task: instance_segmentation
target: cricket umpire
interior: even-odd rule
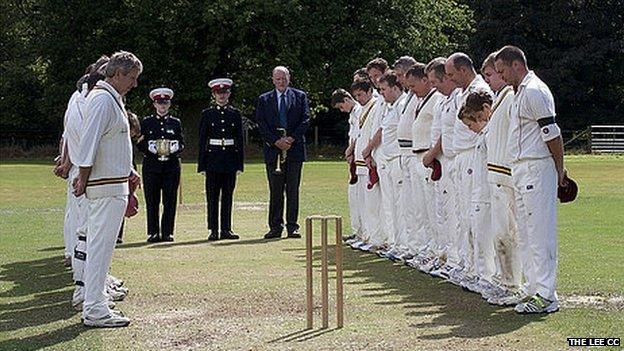
[[[183,131],[180,120],[172,116],[169,111],[174,93],[170,88],[158,88],[151,91],[149,95],[156,110],[155,114],[145,117],[141,123],[142,134],[137,145],[139,150],[144,154],[142,172],[146,205],[148,242],[173,241],[174,225],[176,212],[177,192],[180,180],[180,166],[179,155],[184,149]],[[163,211],[162,218],[159,218],[159,208],[161,201],[162,195]]]
[[[240,239],[232,230],[231,218],[233,198],[237,175],[243,172],[244,158],[243,130],[241,113],[229,104],[230,91],[233,81],[227,78],[213,79],[209,83],[216,105],[202,111],[199,132],[199,149],[198,172],[205,175],[205,186],[207,201],[207,214],[208,228],[210,232],[208,240],[229,239]],[[220,216],[219,215],[219,202],[221,203]],[[218,232],[220,227],[220,236]]]

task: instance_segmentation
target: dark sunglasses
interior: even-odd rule
[[[171,101],[169,100],[155,100],[155,103],[158,104],[164,105],[166,104],[170,104]]]

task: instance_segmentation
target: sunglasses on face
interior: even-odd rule
[[[155,100],[156,105],[157,104],[164,105],[170,104],[170,100]]]

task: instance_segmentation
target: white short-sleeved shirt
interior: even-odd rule
[[[399,113],[400,99],[405,98],[403,93],[400,98],[392,104],[387,104],[386,111],[383,116],[381,122],[382,134],[382,138],[380,147],[383,155],[386,159],[391,159],[400,155],[400,152],[398,138],[398,133]]]
[[[528,159],[538,159],[552,157],[546,142],[553,139],[560,135],[560,131],[554,120],[556,115],[553,95],[545,83],[536,76],[533,71],[529,71],[519,86],[510,109],[510,133],[508,143],[509,155],[511,162]]]
[[[431,147],[431,138],[436,110],[436,106],[438,106],[440,100],[445,97],[434,89],[432,89],[420,102],[416,110],[417,116],[412,123],[410,130],[411,130],[413,146],[412,151],[422,151]]]
[[[123,195],[128,195],[128,180],[132,167],[132,145],[129,132],[129,124],[121,97],[113,87],[104,81],[99,81],[87,97],[85,118],[81,132],[79,167],[92,167],[86,187],[86,198],[94,198]]]
[[[411,127],[415,117],[416,110],[420,102],[420,100],[417,95],[410,91],[402,101],[401,105],[398,106],[399,118],[398,130],[397,135],[400,149],[402,155],[412,155],[412,134]]]
[[[363,166],[364,158],[363,160],[362,152],[369,142],[372,137],[374,121],[375,109],[377,105],[377,100],[373,98],[362,107],[362,112],[359,118],[359,122],[358,135],[356,139],[354,152],[355,156],[356,162],[359,166]]]
[[[78,166],[80,142],[80,135],[85,112],[85,96],[88,90],[83,88],[83,92],[75,91],[70,98],[65,115],[65,122],[63,135],[64,141],[66,144],[70,160],[73,166]]]
[[[455,131],[453,142],[455,151],[458,152],[474,149],[477,141],[477,134],[470,130],[462,121],[455,117],[454,133]],[[494,95],[489,86],[482,77],[481,75],[477,74],[467,88],[462,91],[459,97],[459,106],[457,112],[457,114],[465,102],[469,94],[473,92],[482,91],[488,92],[493,98]]]
[[[506,86],[498,92],[492,106],[492,113],[487,127],[488,131],[487,136],[488,154],[487,158],[489,171],[488,176],[490,183],[512,186],[510,163],[508,157],[508,140],[509,138],[510,108],[514,98],[513,88],[510,86]]]
[[[474,170],[472,184],[472,192],[471,201],[476,202],[483,202],[487,203],[491,202],[490,195],[490,186],[488,180],[488,175],[487,158],[488,148],[487,141],[488,127],[486,126],[477,136],[477,143],[476,143],[473,155],[473,164]]]
[[[460,106],[460,99],[461,89],[457,88],[442,100],[440,106],[440,131],[442,139],[442,150],[444,155],[448,157],[452,157],[456,155],[456,152],[453,141],[455,137],[455,121],[456,121]]]
[[[359,122],[360,116],[362,112],[362,107],[359,103],[355,102],[355,104],[352,110],[349,115],[349,121],[348,119],[349,126],[349,130],[348,134],[350,141],[354,141],[358,137],[359,133]]]

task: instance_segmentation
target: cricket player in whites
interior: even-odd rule
[[[531,266],[527,268],[527,294],[532,295],[528,301],[517,304],[514,310],[519,313],[549,313],[558,311],[559,305],[556,289],[557,251],[557,187],[567,185],[563,156],[563,143],[560,130],[555,121],[555,108],[553,96],[546,84],[528,69],[526,58],[522,50],[514,46],[505,46],[496,54],[495,61],[496,70],[505,82],[513,86],[515,94],[510,113],[510,133],[508,145],[512,177],[516,192],[516,200],[524,206],[517,209],[525,212],[518,217],[526,219],[526,230],[521,230],[520,235],[527,236],[521,240],[527,243]]]
[[[492,102],[492,96],[487,91],[478,91],[469,94],[464,104],[460,110],[458,118],[472,131],[477,133],[477,142],[473,156],[473,186],[471,200],[471,225],[476,241],[474,245],[475,258],[475,270],[478,280],[476,290],[486,299],[499,293],[495,285],[491,282],[494,270],[494,256],[489,252],[493,252],[493,240],[491,236],[491,199],[489,185],[487,178],[487,156],[489,145],[487,145],[488,124]]]
[[[375,105],[369,118],[371,118],[371,133],[368,143],[362,151],[362,154],[369,169],[374,169],[378,172],[379,176],[377,187],[380,193],[379,202],[373,205],[376,207],[371,211],[379,211],[380,228],[375,235],[371,236],[368,244],[359,248],[366,251],[381,249],[386,252],[389,248],[388,245],[392,243],[390,235],[393,232],[391,228],[394,224],[391,217],[385,216],[383,212],[383,197],[387,196],[388,188],[387,180],[381,176],[383,163],[385,158],[381,147],[382,131],[381,127],[382,119],[387,109],[387,104],[382,96],[379,96],[379,78],[388,71],[388,65],[386,60],[382,58],[375,58],[366,64],[366,70],[371,82],[375,88],[372,95],[375,99]]]
[[[362,233],[363,227],[362,222],[363,218],[362,214],[363,206],[363,193],[359,194],[361,188],[357,185],[358,179],[354,154],[355,144],[359,131],[359,119],[362,112],[362,106],[352,97],[350,93],[345,90],[340,88],[335,90],[332,94],[331,101],[331,106],[337,109],[341,112],[349,114],[349,134],[348,132],[349,140],[348,146],[345,152],[345,158],[349,166],[350,174],[350,178],[348,189],[348,198],[350,211],[351,227],[351,233],[350,238],[358,238],[362,237]]]
[[[416,108],[421,99],[411,90],[406,90],[406,95],[398,105],[399,119],[397,134],[400,153],[400,166],[403,178],[402,190],[399,194],[399,203],[398,207],[400,211],[397,224],[398,230],[398,234],[397,241],[394,248],[385,255],[392,260],[410,260],[417,253],[413,245],[416,239],[416,234],[417,224],[421,221],[417,210],[420,199],[416,197],[412,188],[412,183],[410,169],[410,165],[416,161],[412,150],[412,142],[411,127],[414,120]],[[394,63],[394,70],[402,87],[406,88],[407,74],[413,65],[417,64],[416,60],[409,56],[403,56]]]
[[[434,257],[422,265],[424,271],[430,272],[439,262],[439,256],[445,243],[439,236],[435,211],[434,185],[430,177],[432,171],[423,164],[423,157],[429,150],[431,146],[431,137],[435,106],[438,105],[443,96],[432,85],[425,73],[425,64],[417,63],[408,70],[406,78],[407,86],[414,95],[418,97],[419,102],[411,118],[410,132],[412,141],[412,146],[410,151],[412,156],[408,165],[412,192],[412,196],[415,200],[415,205],[412,209],[416,214],[417,222],[412,225],[416,234],[415,249],[418,249],[417,253],[423,258]]]
[[[474,257],[476,242],[480,238],[475,238],[470,219],[471,210],[472,182],[474,170],[473,161],[475,148],[477,140],[477,134],[469,129],[461,120],[455,117],[453,147],[457,154],[455,162],[457,179],[455,184],[458,198],[458,216],[460,225],[459,248],[459,254],[464,270],[465,280],[459,285],[472,291],[479,292],[478,279],[475,268]],[[459,106],[461,107],[470,93],[477,91],[485,91],[494,96],[490,88],[481,76],[477,74],[472,61],[466,54],[457,52],[449,56],[445,64],[445,70],[448,76],[461,90]]]
[[[92,92],[87,97],[85,120],[83,124],[79,160],[79,173],[74,182],[75,196],[85,194],[88,202],[88,222],[87,248],[85,270],[85,297],[82,314],[85,326],[100,327],[122,327],[130,324],[130,319],[109,308],[105,289],[107,273],[109,269],[116,240],[126,208],[129,194],[129,181],[137,185],[141,180],[132,167],[132,146],[128,121],[122,97],[136,86],[138,77],[142,71],[142,63],[131,53],[122,51],[112,55],[105,69],[106,79],[98,81]]]
[[[381,138],[377,153],[379,175],[382,195],[381,196],[381,209],[382,229],[386,234],[387,243],[388,249],[392,249],[396,243],[398,233],[399,213],[399,195],[402,190],[403,179],[399,159],[400,154],[397,133],[399,118],[399,110],[400,100],[405,96],[396,75],[393,71],[388,71],[379,78],[378,84],[379,90],[386,104],[385,112],[382,115],[380,124]]]
[[[453,144],[454,134],[454,126],[458,111],[460,91],[452,80],[447,77],[445,69],[446,58],[440,57],[432,60],[425,68],[425,72],[433,87],[443,95],[438,105],[434,107],[434,114],[431,135],[432,146],[423,156],[423,165],[429,165],[437,158],[441,164],[442,172],[441,179],[435,183],[435,196],[436,216],[438,220],[438,228],[445,244],[440,256],[445,263],[440,269],[431,273],[447,279],[455,284],[459,284],[463,277],[463,268],[460,261],[457,246],[459,231],[459,224],[457,216],[457,196],[455,187],[456,177],[454,164],[456,156]],[[418,268],[429,264],[425,257],[417,257],[408,264]]]
[[[359,117],[358,132],[355,142],[354,149],[354,156],[356,167],[356,172],[358,179],[356,185],[358,189],[358,202],[362,209],[361,215],[363,232],[361,238],[361,244],[366,245],[371,242],[379,242],[381,237],[380,216],[379,206],[381,193],[380,192],[380,185],[376,183],[378,179],[371,179],[371,174],[376,171],[368,166],[364,156],[363,152],[368,145],[373,133],[375,110],[378,105],[377,99],[373,98],[373,87],[369,80],[357,80],[351,86],[351,92],[362,107],[362,111]]]
[[[509,137],[510,107],[514,98],[513,88],[504,81],[496,71],[494,64],[496,51],[487,57],[482,66],[481,72],[485,80],[495,94],[495,98],[489,112],[490,115],[486,134],[487,154],[487,179],[489,184],[491,200],[491,235],[494,245],[494,254],[495,271],[491,281],[499,287],[501,293],[488,298],[489,303],[501,305],[514,305],[520,302],[522,296],[519,290],[522,277],[518,233],[518,228],[517,213],[515,202],[515,194],[508,157],[507,142]]]

